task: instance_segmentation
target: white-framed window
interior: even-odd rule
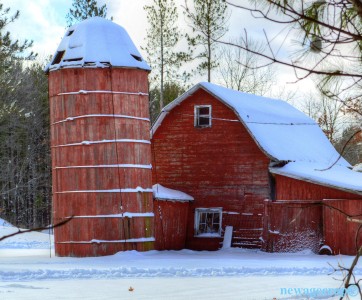
[[[194,126],[197,127],[211,127],[212,113],[212,109],[211,105],[199,105],[194,107]]]
[[[200,237],[221,237],[222,215],[222,208],[218,207],[219,208],[195,208],[195,236]]]

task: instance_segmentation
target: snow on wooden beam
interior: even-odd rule
[[[70,219],[83,218],[125,218],[144,217],[154,217],[154,213],[153,212],[139,213],[126,212],[124,213],[118,214],[100,215],[92,215],[76,216],[72,216],[66,217]]]
[[[58,242],[58,244],[91,244],[95,243],[99,244],[104,243],[137,243],[150,242],[154,242],[156,238],[152,237],[147,237],[149,238],[137,238],[121,240],[102,240],[94,239],[90,241],[72,241]]]
[[[131,188],[119,189],[98,190],[82,190],[66,191],[56,192],[56,194],[60,194],[79,193],[140,193],[138,192],[145,193],[153,193],[153,192],[152,188],[146,188],[146,189],[139,187],[138,187],[134,189]]]
[[[109,143],[134,143],[151,144],[151,142],[147,140],[126,139],[115,139],[113,140],[109,140],[91,141],[81,141],[83,142],[69,144],[57,145],[52,146],[52,148],[65,147],[77,146],[84,145],[98,144]]]
[[[50,125],[54,125],[58,124],[75,120],[79,119],[88,118],[95,118],[99,117],[106,118],[113,118],[118,119],[116,118],[127,119],[132,119],[145,121],[150,122],[150,119],[148,118],[137,117],[135,116],[124,115],[106,114],[88,114],[90,115],[86,115],[67,117],[66,119],[55,122]]]
[[[152,169],[152,165],[148,165],[130,164],[115,164],[111,165],[94,165],[76,166],[72,166],[56,167],[53,169],[69,169],[88,168],[126,168],[145,169]]]
[[[148,93],[140,92],[123,92],[119,91],[101,90],[80,90],[78,91],[70,92],[66,92],[58,93],[57,96],[70,95],[74,95],[85,94],[83,95],[90,94],[117,94],[130,95],[149,96],[149,94]]]

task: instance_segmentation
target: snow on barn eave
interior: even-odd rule
[[[323,186],[340,190],[346,192],[354,194],[362,195],[362,173],[353,170],[344,166],[336,165],[332,166],[330,165],[310,163],[300,162],[290,162],[282,167],[270,167],[269,171],[273,174],[279,175]]]
[[[167,188],[159,184],[155,184],[154,186],[153,184],[153,195],[154,199],[159,200],[167,201],[182,202],[189,202],[194,200],[195,199],[191,196],[183,192],[172,189]]]
[[[109,20],[99,17],[92,17],[68,28],[50,63],[44,69],[45,73],[62,68],[93,67],[115,67],[140,69],[148,71],[151,70],[132,41],[125,29],[119,25]]]

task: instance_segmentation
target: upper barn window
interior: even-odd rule
[[[195,116],[194,121],[195,128],[196,127],[211,127],[211,119],[212,121],[211,115],[212,109],[211,105],[201,105],[199,106],[195,106],[194,111]]]

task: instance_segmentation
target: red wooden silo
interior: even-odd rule
[[[58,256],[94,256],[114,254],[119,251],[130,250],[146,251],[154,248],[151,166],[150,127],[148,104],[148,74],[150,69],[137,50],[127,33],[122,27],[102,18],[91,18],[68,29],[51,62],[46,68],[49,78],[49,85],[53,182],[53,222],[57,223],[67,218],[72,218],[68,223],[55,229],[55,251]]]

